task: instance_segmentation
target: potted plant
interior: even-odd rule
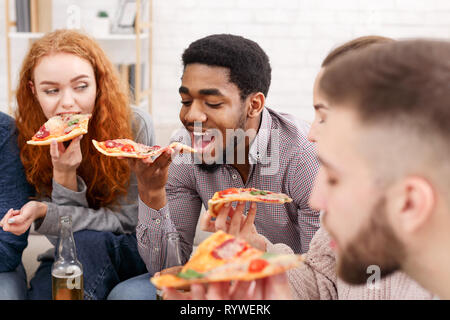
[[[110,25],[109,16],[107,12],[105,11],[99,11],[96,16],[94,22],[93,32],[94,36],[99,37],[106,36],[110,34]]]

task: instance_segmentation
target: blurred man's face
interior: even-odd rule
[[[361,125],[354,112],[349,109],[341,107],[330,111],[327,121],[327,126],[322,127],[321,138],[317,143],[318,156],[322,165],[318,174],[310,201],[312,207],[325,212],[322,223],[329,232],[332,239],[331,246],[337,251],[337,273],[345,281],[355,284],[361,284],[366,282],[370,275],[367,268],[372,265],[379,266],[382,275],[388,274],[399,268],[399,260],[402,254],[403,248],[394,233],[386,205],[386,192],[379,181],[383,180],[362,151],[362,146],[366,132]],[[373,147],[383,153],[383,145]]]

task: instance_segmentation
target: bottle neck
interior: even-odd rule
[[[67,219],[68,217],[62,217],[60,223],[60,230],[57,248],[56,251],[56,259],[58,260],[73,261],[77,261],[75,241],[74,240],[72,232],[71,219]]]
[[[182,265],[181,251],[179,234],[175,232],[171,232],[166,235],[166,253],[165,258],[164,269],[166,268],[170,268],[170,267]]]

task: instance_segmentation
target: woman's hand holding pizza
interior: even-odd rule
[[[219,211],[215,220],[212,220],[211,215],[207,212],[201,216],[200,226],[203,231],[214,232],[221,230],[236,237],[242,238],[254,247],[263,251],[266,251],[266,244],[264,238],[258,233],[254,224],[257,206],[255,202],[251,203],[250,208],[246,216],[243,214],[245,209],[245,202],[239,201],[235,209],[232,207],[230,202],[225,203]]]
[[[53,177],[56,182],[65,187],[74,191],[78,191],[77,188],[76,171],[80,164],[81,164],[82,158],[80,143],[82,136],[78,136],[71,141],[70,145],[66,148],[62,142],[52,141],[50,145],[50,153],[52,161],[53,167]]]
[[[15,210],[11,209],[8,211],[0,222],[0,227],[2,227],[4,231],[10,232],[16,235],[20,235],[24,233],[29,229],[31,225],[36,219],[45,217],[47,210],[47,206],[45,203],[34,201],[29,201],[19,210]]]

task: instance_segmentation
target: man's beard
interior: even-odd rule
[[[339,277],[346,282],[352,284],[365,284],[371,274],[368,271],[368,267],[372,265],[378,266],[382,277],[386,276],[400,269],[400,264],[405,254],[404,246],[395,234],[387,219],[386,204],[386,198],[382,196],[373,208],[367,226],[360,231],[353,241],[351,241],[347,247],[339,251],[339,256],[337,260],[337,272]]]
[[[197,164],[198,168],[203,171],[209,173],[214,173],[223,166],[223,164],[227,163],[227,159],[235,159],[234,151],[238,149],[238,145],[241,143],[245,143],[245,141],[238,141],[235,137],[232,142],[231,140],[228,144],[234,144],[234,147],[232,148],[228,146],[225,147],[222,152],[222,155],[216,158],[215,162],[210,164],[204,163]],[[246,113],[242,112],[239,119],[235,130],[239,129],[244,130],[245,126],[246,117]],[[242,106],[242,109],[245,110],[244,106]]]

